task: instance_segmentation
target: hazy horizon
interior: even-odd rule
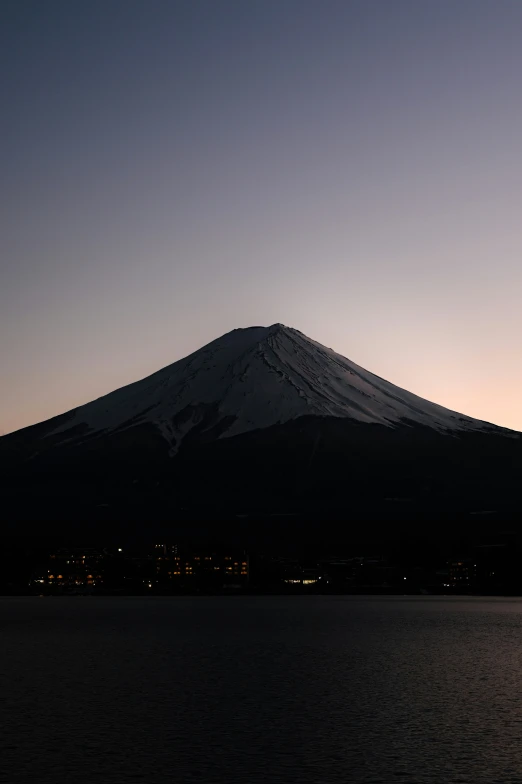
[[[519,213],[522,200],[522,5],[514,0],[328,0],[320,5],[312,0],[94,0],[90,2],[7,0],[0,10],[2,129],[0,204],[0,435],[55,416],[159,370],[233,329],[281,322],[298,330],[401,388],[469,416],[521,431],[522,238]]]

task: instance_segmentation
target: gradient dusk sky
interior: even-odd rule
[[[522,8],[520,0],[2,0],[0,7],[1,176],[0,181],[0,434],[61,413],[160,369],[233,328],[284,322],[382,377],[421,396],[474,417],[522,430]]]

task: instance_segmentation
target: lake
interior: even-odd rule
[[[334,784],[522,783],[522,599],[485,598],[298,596],[294,597],[123,598],[91,597],[0,597],[0,719],[0,780],[9,782],[125,784],[129,782],[181,782]]]

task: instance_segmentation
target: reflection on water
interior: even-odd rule
[[[9,782],[118,782],[181,782],[382,783],[467,782],[471,784],[522,783],[522,600],[368,597],[80,598],[0,598],[1,660],[0,670],[2,735],[0,739],[0,757]]]

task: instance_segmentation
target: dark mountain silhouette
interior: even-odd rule
[[[520,434],[448,410],[388,383],[293,329],[278,325],[235,330],[151,376],[62,415],[0,438],[4,522],[15,526],[24,521],[57,525],[146,526],[192,525],[224,526],[251,519],[276,534],[281,520],[298,522],[296,529],[316,536],[318,521],[329,521],[348,535],[364,522],[396,526],[474,524],[482,512],[493,512],[505,521],[518,515],[522,446]]]

